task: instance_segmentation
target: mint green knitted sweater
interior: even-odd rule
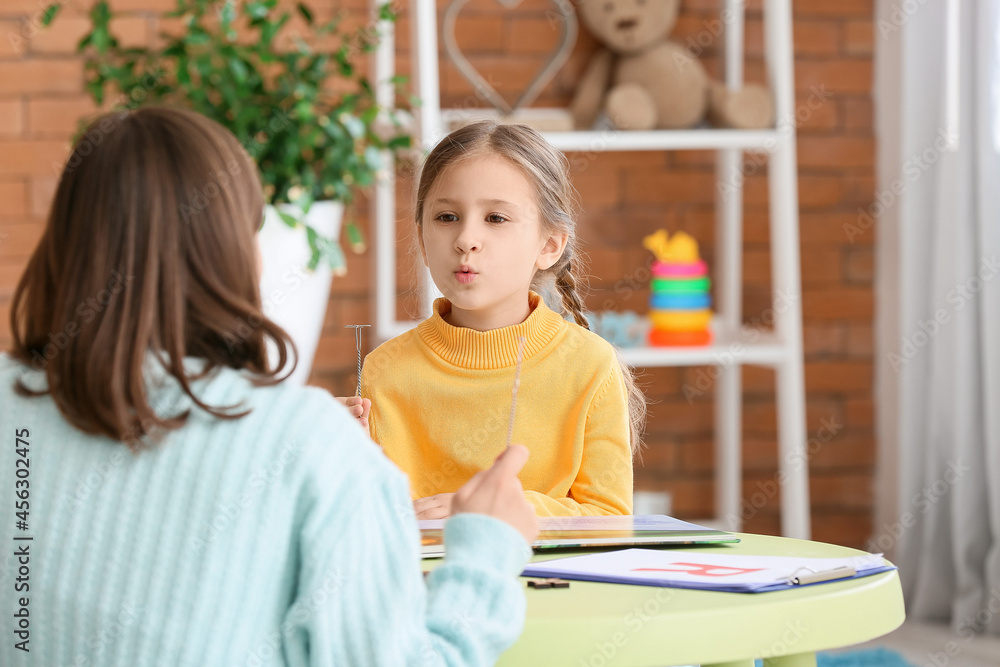
[[[198,409],[162,371],[146,375],[153,407],[162,415],[192,407],[189,423],[138,455],[116,440],[84,434],[64,420],[50,397],[26,398],[13,393],[16,376],[34,388],[45,387],[44,375],[0,355],[0,666],[295,666],[490,665],[516,639],[523,625],[525,601],[519,574],[531,553],[523,539],[511,527],[486,515],[460,514],[446,522],[447,561],[424,581],[419,564],[419,535],[404,475],[389,462],[347,412],[325,390],[289,386],[253,387],[242,373],[226,369],[194,385],[197,396],[212,406],[242,404],[253,412],[237,420],[220,420]],[[27,514],[16,514],[26,494]]]

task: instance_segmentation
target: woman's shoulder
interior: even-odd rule
[[[17,367],[23,365],[18,361],[7,351],[0,351],[0,375],[4,375],[14,371]]]
[[[13,393],[15,385],[19,383],[31,390],[44,390],[47,386],[45,375],[45,359],[31,363],[27,363],[21,360],[10,351],[0,351],[0,392]]]
[[[245,372],[221,367],[205,385],[204,399],[216,398],[216,402],[223,401],[244,401],[250,409],[267,412],[272,419],[280,419],[284,413],[293,418],[300,419],[307,415],[309,420],[326,422],[330,421],[339,423],[345,418],[352,419],[344,407],[325,389],[320,387],[294,384],[287,380],[273,384],[256,384],[254,376]]]
[[[250,378],[239,372],[226,368],[217,380],[221,382],[229,375],[232,382],[242,384],[245,390],[231,397],[244,396],[243,409],[249,409],[249,413],[240,419],[251,420],[250,429],[262,435],[267,434],[269,439],[288,447],[290,442],[312,469],[327,469],[329,461],[335,461],[335,468],[342,469],[361,466],[382,470],[377,459],[381,457],[381,453],[358,422],[340,402],[323,387],[296,385],[283,381],[275,385],[255,386]]]
[[[247,371],[223,366],[216,366],[205,372],[205,360],[187,357],[183,365],[191,394],[184,390],[178,378],[161,366],[150,363],[144,370],[149,405],[159,415],[187,414],[186,427],[194,430],[235,428],[242,433],[252,432],[256,441],[278,443],[285,440],[307,441],[328,439],[356,421],[340,403],[323,388],[293,384],[287,380],[272,384],[264,384],[259,377]],[[206,406],[216,413],[239,415],[236,419],[222,419],[206,410]]]
[[[22,373],[31,370],[35,370],[30,365],[26,364],[15,356],[11,351],[4,350],[0,352],[0,374]]]

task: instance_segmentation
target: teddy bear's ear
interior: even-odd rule
[[[667,29],[668,32],[672,31],[675,27],[681,6],[682,0],[646,0],[646,4],[650,4],[654,7],[659,8],[659,11],[663,12],[667,18],[669,27]]]
[[[576,12],[582,21],[591,31],[595,31],[595,25],[593,24],[598,18],[603,11],[602,7],[606,0],[574,0],[573,5]],[[614,0],[607,0],[608,4]]]

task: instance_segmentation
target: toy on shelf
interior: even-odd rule
[[[684,232],[677,232],[671,238],[665,230],[661,230],[643,239],[643,245],[655,255],[656,259],[652,266],[650,310],[649,317],[652,327],[649,333],[649,344],[655,346],[698,346],[711,344],[712,338],[710,327],[712,315],[709,291],[710,283],[705,262],[700,259],[697,241]]]
[[[650,327],[649,319],[632,311],[619,312],[613,311],[604,311],[599,313],[588,312],[585,314],[591,331],[599,335],[610,343],[620,348],[629,348],[642,346],[647,340]]]
[[[772,94],[765,86],[748,84],[732,91],[720,81],[713,81],[691,48],[669,38],[677,22],[681,0],[654,0],[650,2],[627,0],[605,0],[601,2],[577,2],[581,20],[601,46],[592,56],[585,72],[577,84],[572,106],[575,129],[590,130],[597,120],[599,126],[605,118],[614,129],[625,130],[685,129],[697,126],[707,119],[715,128],[754,129],[772,127],[775,115]]]

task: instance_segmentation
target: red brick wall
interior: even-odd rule
[[[871,529],[873,443],[872,364],[872,231],[850,242],[843,230],[873,198],[872,84],[872,0],[798,0],[794,3],[797,98],[802,105],[819,89],[828,97],[799,126],[799,180],[809,434],[816,436],[833,423],[837,434],[820,446],[810,461],[814,538],[860,546]],[[82,67],[72,48],[85,26],[82,11],[71,2],[51,31],[37,30],[37,14],[47,0],[6,0],[0,4],[0,347],[9,345],[8,313],[11,291],[39,235],[57,173],[77,118],[93,109],[82,91]],[[640,237],[658,228],[685,229],[702,241],[704,255],[713,262],[713,155],[705,152],[634,152],[574,156],[574,177],[585,211],[579,230],[590,258],[591,307],[601,309],[610,298],[617,308],[644,311],[647,294],[642,288],[630,294],[621,287],[647,259]],[[689,402],[682,392],[684,385],[703,386],[712,369],[645,369],[641,379],[651,399],[645,456],[636,471],[636,488],[672,491],[676,515],[698,519],[712,513],[712,408],[710,392]],[[501,93],[512,99],[527,82],[556,37],[546,21],[544,0],[525,0],[504,18],[491,0],[473,0],[459,19],[459,42],[475,65],[491,75]],[[748,531],[778,532],[777,496],[768,489],[777,461],[773,373],[749,367],[744,372],[745,498],[767,502],[751,514]],[[354,381],[353,337],[342,325],[369,321],[371,254],[348,255],[349,276],[336,280],[312,380],[340,394],[351,393]],[[747,179],[744,266],[746,320],[761,316],[768,306],[769,274],[766,177],[759,169]],[[712,37],[717,18],[717,0],[686,0],[674,38],[707,45],[700,57],[717,76],[720,44]],[[150,43],[161,28],[154,14],[175,4],[173,0],[113,0],[112,7],[126,14],[116,25],[120,37],[132,43]],[[536,103],[540,106],[565,106],[596,42],[583,31],[571,59]],[[750,1],[747,16],[747,78],[763,81],[760,0]],[[442,70],[443,106],[466,105],[472,90],[448,63]],[[398,32],[398,71],[409,73],[409,13],[404,9]],[[363,23],[366,2],[347,0],[342,6]],[[408,180],[400,179],[400,220],[408,215]],[[363,196],[354,210],[367,225],[367,207]],[[315,0],[311,4],[325,14],[339,5]]]

